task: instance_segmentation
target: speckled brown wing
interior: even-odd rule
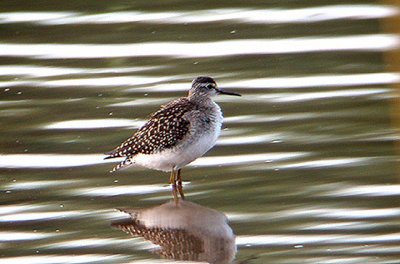
[[[161,109],[153,114],[143,127],[142,127],[130,138],[126,140],[114,150],[107,155],[110,155],[104,159],[107,159],[117,157],[127,157],[128,159],[140,153],[143,154],[151,154],[159,152],[164,149],[168,149],[172,148],[179,143],[189,131],[190,123],[182,117],[196,106],[193,103],[189,102],[187,98],[182,98],[161,107]]]

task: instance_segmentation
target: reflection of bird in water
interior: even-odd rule
[[[177,189],[184,200],[181,177],[180,176],[181,168],[204,154],[215,145],[217,139],[220,133],[223,118],[220,108],[212,99],[216,94],[224,94],[240,96],[240,94],[231,92],[227,92],[217,88],[216,82],[211,77],[198,77],[193,81],[192,86],[187,97],[181,98],[162,106],[160,110],[152,114],[149,120],[130,138],[125,141],[110,153],[105,159],[120,157],[124,157],[126,159],[113,168],[112,172],[128,166],[134,163],[138,165],[152,169],[166,171],[171,171],[170,180],[173,187],[173,194],[176,202],[178,200]]]
[[[162,205],[147,209],[135,210],[128,209],[120,211],[130,214],[131,218],[129,221],[115,222],[112,225],[136,237],[141,237],[161,247],[154,252],[168,259],[181,260],[204,261],[217,264],[227,263],[231,263],[236,253],[236,248],[234,234],[228,224],[225,215],[215,210],[182,200],[177,207],[174,202],[170,201]]]

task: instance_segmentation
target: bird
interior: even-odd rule
[[[183,97],[161,106],[161,108],[150,116],[146,123],[129,138],[124,141],[112,151],[105,154],[109,155],[105,159],[122,157],[126,158],[113,168],[110,172],[114,172],[132,165],[136,165],[155,170],[170,172],[170,181],[175,202],[178,204],[178,192],[182,199],[186,199],[183,192],[181,176],[181,169],[185,166],[203,155],[215,145],[221,131],[223,119],[221,108],[212,100],[215,96],[220,94],[236,96],[242,96],[238,93],[227,91],[218,88],[214,79],[206,76],[201,76],[194,79],[188,93],[187,97]]]

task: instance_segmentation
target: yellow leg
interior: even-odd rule
[[[185,199],[184,193],[183,190],[181,175],[181,169],[178,169],[177,174],[177,187],[180,195],[183,200]]]
[[[172,192],[176,205],[178,205],[179,199],[177,193],[177,187],[176,178],[175,167],[174,167],[171,172],[170,177],[170,182],[172,186]]]

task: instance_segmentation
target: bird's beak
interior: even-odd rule
[[[219,93],[217,94],[223,94],[237,96],[241,96],[241,94],[233,92],[225,91],[221,89],[217,89],[215,90]]]

